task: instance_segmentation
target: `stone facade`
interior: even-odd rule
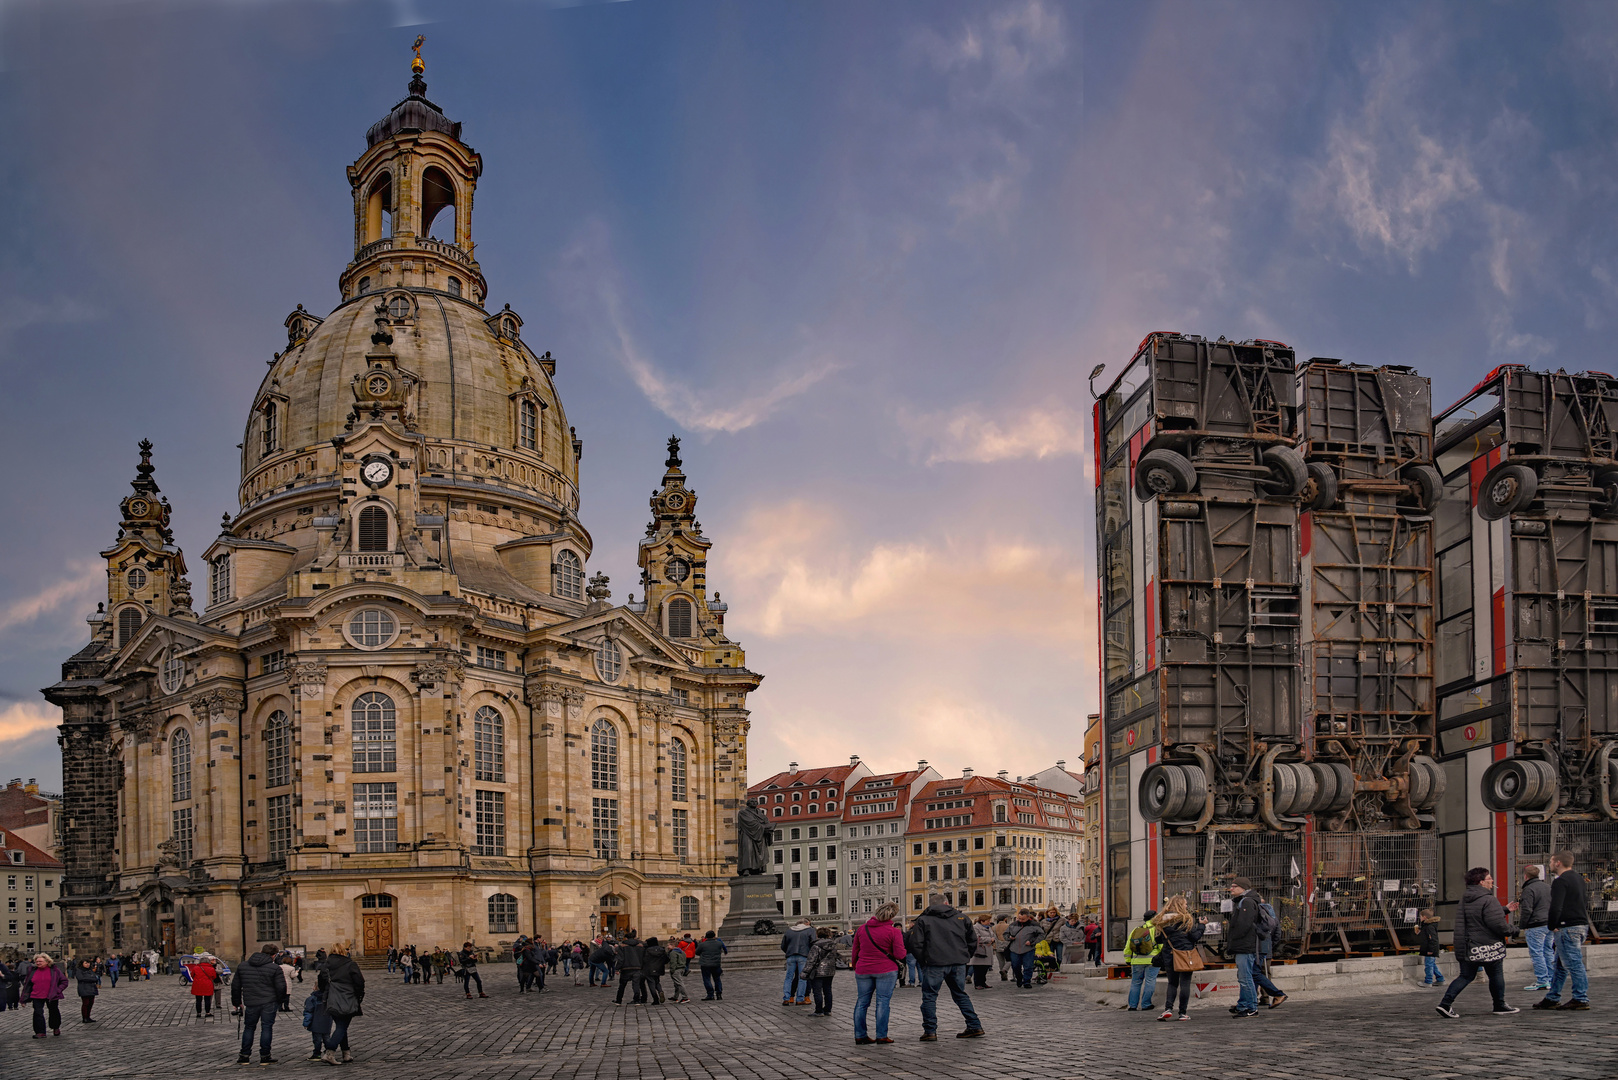
[[[580,439],[567,422],[554,382],[556,361],[527,347],[517,313],[483,308],[487,285],[472,254],[471,207],[482,161],[427,96],[419,64],[407,98],[367,133],[367,151],[348,169],[355,203],[355,258],[340,274],[341,304],[324,318],[298,307],[249,412],[242,452],[241,506],[204,555],[211,582],[198,615],[146,445],[115,545],[107,549],[108,604],[91,619],[92,637],[45,695],[62,707],[65,945],[70,953],[106,951],[117,918],[124,944],[240,955],[267,941],[315,949],[344,941],[369,954],[396,944],[498,946],[521,933],[584,935],[605,924],[650,932],[715,926],[726,912],[735,861],[734,815],[746,786],[747,697],[761,682],[724,631],[725,604],[708,592],[709,552],[673,439],[639,557],[644,599],[614,606],[605,575],[585,580],[592,539],[577,517]]]

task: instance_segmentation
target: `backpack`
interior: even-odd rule
[[[1255,922],[1255,927],[1257,934],[1260,938],[1272,938],[1278,928],[1278,919],[1274,910],[1268,902],[1260,902]]]
[[[1133,956],[1150,957],[1156,948],[1156,933],[1155,928],[1148,924],[1144,923],[1132,931],[1129,937],[1129,951]]]

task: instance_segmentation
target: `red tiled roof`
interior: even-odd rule
[[[844,805],[844,821],[866,823],[905,817],[908,813],[908,803],[911,785],[924,770],[918,769],[895,773],[875,775],[861,779],[849,788],[848,797]],[[855,814],[855,808],[866,805],[856,798],[874,788],[894,795],[895,809],[878,812]]]
[[[994,777],[972,776],[931,782],[922,789],[911,803],[908,832],[929,832],[927,822],[934,822],[932,832],[955,828],[989,828],[998,825],[1049,830],[1059,828],[1046,813],[1045,804],[1060,805],[1075,812],[1065,815],[1067,831],[1082,832],[1082,797],[1066,795],[1024,783],[1016,783]],[[997,823],[993,820],[993,804],[1002,800],[1007,802],[1008,821]],[[1017,821],[1017,814],[1033,815],[1033,823]],[[1029,806],[1015,805],[1018,798],[1029,801]],[[953,822],[948,825],[938,824],[945,821]]]
[[[771,820],[790,821],[794,824],[807,821],[842,820],[845,792],[844,780],[858,767],[855,763],[830,767],[778,773],[750,787],[749,797],[760,798]],[[817,797],[835,789],[836,795],[829,799]],[[796,802],[792,801],[794,791],[804,797]],[[800,813],[792,815],[792,807],[800,808]],[[783,811],[779,816],[774,813],[777,806]],[[776,795],[784,796],[779,804],[775,800]],[[817,809],[812,813],[808,810],[812,804]]]
[[[9,831],[0,831],[0,852],[4,852],[4,862],[9,865],[15,863],[10,852],[21,851],[24,857],[23,865],[61,869],[63,864],[48,854]]]

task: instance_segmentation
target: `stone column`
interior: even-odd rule
[[[418,662],[410,678],[420,689],[418,697],[421,726],[419,756],[422,781],[417,793],[417,812],[419,836],[424,849],[456,850],[463,844],[459,799],[462,793],[459,736],[457,729],[459,690],[465,667],[458,656],[449,654],[433,660]],[[431,862],[444,866],[444,856],[434,856]]]
[[[328,667],[321,663],[303,663],[292,667],[288,681],[294,692],[295,712],[293,723],[298,739],[295,751],[299,769],[295,776],[293,789],[294,851],[308,851],[312,859],[289,858],[289,869],[320,866],[331,842],[325,829],[306,831],[311,819],[305,817],[304,808],[320,803],[331,803],[326,778],[332,754],[328,737],[330,724],[326,716]]]
[[[190,699],[187,703],[194,719],[201,727],[200,737],[205,741],[207,763],[205,775],[194,778],[193,789],[196,805],[207,807],[206,854],[202,857],[212,877],[240,878],[244,854],[242,847],[242,830],[241,713],[245,704],[245,695],[237,688],[223,687],[209,690]],[[198,849],[202,850],[203,834],[199,828]]]

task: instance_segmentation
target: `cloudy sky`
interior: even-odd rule
[[[767,681],[753,701],[752,773],[862,756],[875,767],[1034,771],[1061,757],[1073,763],[1096,689],[1088,370],[1122,363],[1150,329],[1284,340],[1309,355],[1417,365],[1446,404],[1501,361],[1612,369],[1606,338],[1618,320],[1618,7],[1609,4],[892,2],[555,4],[18,2],[0,15],[0,497],[9,533],[0,567],[0,773],[59,784],[52,713],[37,694],[85,638],[139,439],[148,436],[192,571],[234,498],[244,413],[295,303],[328,311],[352,241],[345,167],[363,148],[363,131],[404,94],[411,39],[425,32],[430,91],[486,159],[473,225],[493,302],[522,312],[531,344],[555,353],[565,407],[585,442],[583,515],[622,600],[668,433],[679,433],[714,550],[709,579],[730,604],[729,628]]]

